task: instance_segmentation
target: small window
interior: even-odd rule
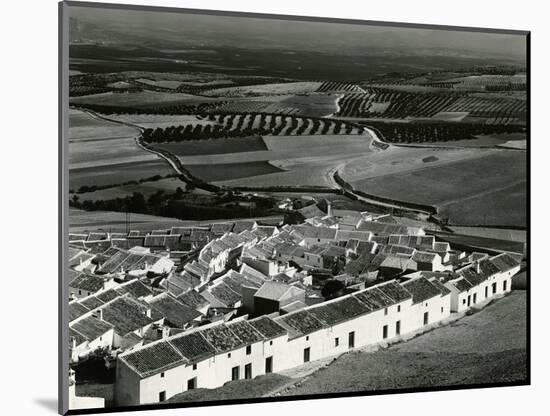
[[[193,364],[192,368],[193,370],[197,370],[197,364],[195,364],[197,363]]]
[[[441,313],[445,312],[444,311],[444,307],[441,307]]]
[[[230,358],[231,358],[231,353],[228,353],[227,357]]]
[[[398,305],[397,308],[397,312],[400,312],[401,310],[401,305]]]
[[[159,392],[159,402],[162,402],[166,400],[166,391],[163,391]]]
[[[428,302],[426,302],[425,306],[428,307]]]
[[[82,294],[81,290],[78,290],[78,294],[81,295]]]
[[[309,340],[309,336],[306,336],[306,341],[308,341]]]
[[[339,339],[337,336],[335,339],[335,347],[338,347],[339,345]]]
[[[100,337],[99,340],[102,341],[102,337]]]
[[[165,373],[163,372],[161,372],[160,375],[161,378],[164,378],[165,377]]]
[[[388,308],[385,308],[384,311],[384,315],[388,315]]]
[[[270,346],[273,345],[273,341],[271,339],[269,344]]]
[[[385,325],[383,327],[383,339],[386,339],[388,336],[388,327],[389,326]]]
[[[462,301],[463,305],[466,304],[466,299],[463,299],[463,303]]]
[[[251,353],[251,345],[248,345],[246,348],[246,355],[250,355]]]

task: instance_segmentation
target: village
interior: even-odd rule
[[[105,398],[77,396],[75,392],[75,371],[91,357],[102,357],[98,364],[115,370],[114,401],[117,406],[130,406],[163,402],[176,395],[197,388],[217,388],[228,382],[283,371],[310,362],[405,336],[507,294],[512,290],[512,277],[520,270],[523,254],[461,251],[431,235],[422,227],[407,225],[390,214],[377,214],[332,208],[329,201],[322,199],[294,211],[299,218],[296,224],[263,225],[255,221],[216,222],[208,226],[175,227],[144,233],[137,231],[122,233],[94,232],[69,235],[69,288],[70,405],[72,409],[105,407]]]

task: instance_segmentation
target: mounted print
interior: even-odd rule
[[[119,5],[70,1],[60,3],[60,345],[59,349],[60,413],[71,414],[503,386],[529,385],[529,32],[519,31]]]

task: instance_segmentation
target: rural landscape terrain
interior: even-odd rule
[[[529,150],[528,85],[525,37],[519,34],[459,32],[223,16],[154,13],[144,20],[143,11],[69,7],[69,53],[66,145],[67,149],[70,271],[66,280],[70,293],[71,375],[79,408],[168,402],[172,403],[523,382],[528,378],[527,322],[528,308]],[[345,340],[351,350],[317,357],[307,347],[300,367],[289,364],[279,372],[266,362],[261,374],[247,366],[227,369],[231,381],[201,384],[200,376],[178,383],[186,387],[157,389],[157,379],[182,368],[201,372],[200,360],[191,360],[171,337],[211,330],[216,322],[231,329],[250,317],[254,333],[267,337],[255,320],[264,315],[294,340],[296,328],[308,341],[313,332],[282,322],[323,302],[352,300],[381,285],[398,285],[410,293],[401,299],[396,292],[383,292],[398,305],[410,297],[417,304],[416,280],[426,281],[450,306],[441,305],[442,319],[425,318],[421,328],[410,324],[410,337],[398,322],[393,339],[385,328],[379,343]],[[305,297],[262,313],[246,304],[250,284],[258,293],[283,291],[273,282]],[[170,359],[164,349],[154,361],[141,352],[164,343],[184,357]],[[134,305],[113,315],[128,315],[124,325],[109,319],[108,309],[118,302]],[[121,371],[139,374],[139,399],[130,394],[131,376]],[[493,278],[500,283],[482,296],[475,291]],[[330,318],[316,316],[322,325],[325,329]],[[134,314],[150,321],[137,324]],[[465,292],[468,310],[460,307]],[[455,282],[468,280],[468,289]],[[147,394],[156,388],[152,402]]]

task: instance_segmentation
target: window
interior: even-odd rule
[[[306,336],[306,341],[309,341],[309,336]]]
[[[444,313],[444,307],[441,307],[441,313]]]
[[[252,377],[252,364],[250,363],[245,365],[245,379],[251,379]]]
[[[82,294],[81,290],[78,290],[78,294],[81,295]]]
[[[424,315],[424,320],[423,318],[424,325],[428,325],[429,317],[429,316],[428,312],[425,312]]]
[[[477,301],[477,293],[474,293],[473,296],[473,303],[474,305]]]
[[[265,373],[268,374],[272,372],[273,370],[273,357],[271,356],[269,357],[267,357],[265,361]]]
[[[355,342],[355,332],[353,331],[348,333],[348,347],[350,348],[354,348]]]
[[[269,344],[270,346],[273,345],[273,341],[271,339]]]
[[[161,372],[160,375],[161,378],[164,378],[165,377],[165,373],[163,372]]]
[[[159,392],[159,402],[162,402],[166,400],[166,391],[163,391]]]
[[[102,341],[102,337],[100,337],[99,340]]]
[[[471,295],[468,295],[467,300],[467,306],[469,307],[471,304]]]
[[[495,282],[496,283],[492,283],[492,293],[493,295],[496,294],[497,290],[497,283]]]
[[[248,345],[246,348],[246,355],[250,355],[251,353],[251,345]]]
[[[388,336],[388,325],[384,325],[383,328],[383,339],[386,339]]]
[[[227,357],[230,358],[231,358],[231,353],[228,353]]]
[[[339,339],[337,336],[335,339],[335,347],[338,347],[339,345]]]
[[[384,311],[384,315],[388,315],[388,308],[385,308]]]
[[[187,390],[192,390],[197,388],[197,378],[195,377],[193,378],[188,380],[187,383]]]
[[[310,347],[308,347],[304,349],[303,356],[303,362],[306,363],[310,361]]]
[[[400,321],[396,321],[396,327],[395,329],[396,335],[400,335],[400,329],[401,323]]]
[[[462,301],[463,305],[466,304],[466,300],[465,297]]]
[[[231,380],[234,381],[239,380],[239,366],[237,366],[232,368],[231,376]]]
[[[397,312],[400,312],[401,310],[401,305],[398,305],[397,308]]]
[[[193,370],[197,370],[197,364],[195,364],[197,363],[193,364],[192,368]]]
[[[489,297],[488,296],[488,286],[486,286],[485,289],[485,298]]]
[[[507,289],[507,281],[505,281],[507,280],[503,281],[503,291],[506,291]]]

